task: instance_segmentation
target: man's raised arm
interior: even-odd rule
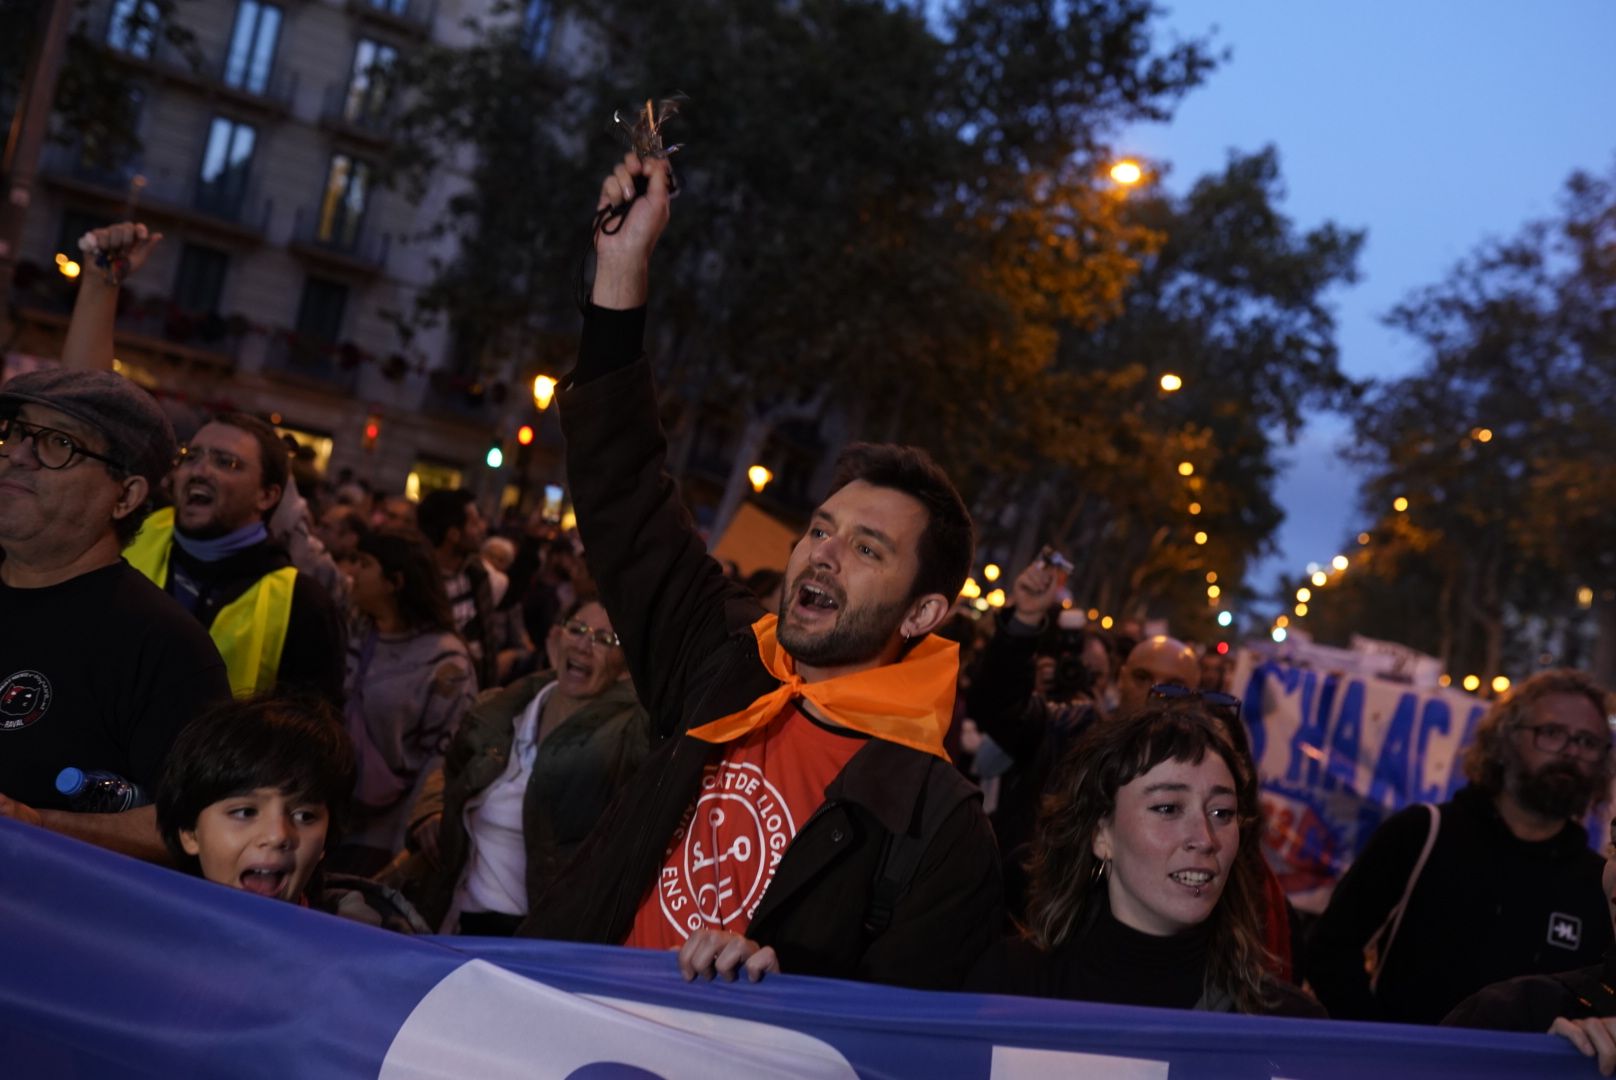
[[[642,354],[650,256],[669,218],[669,170],[665,159],[641,160],[631,152],[603,180],[596,216],[615,211],[596,230],[597,271],[576,367],[559,396],[566,439],[568,477],[588,565],[620,638],[639,695],[666,736],[683,713],[691,680],[728,632],[748,593],[727,579],[707,553],[666,467],[666,442],[659,423],[655,390]],[[762,612],[751,604],[752,619]]]

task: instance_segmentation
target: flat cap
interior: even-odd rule
[[[165,413],[150,393],[123,376],[109,371],[46,369],[18,375],[0,386],[0,415],[15,415],[23,404],[35,404],[55,409],[95,429],[107,442],[107,456],[119,462],[130,473],[144,476],[154,488],[170,470],[177,447],[173,428]]]

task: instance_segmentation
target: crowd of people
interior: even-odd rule
[[[917,987],[1259,1014],[1456,1024],[1565,1034],[1609,1075],[1616,1067],[1616,994],[1608,968],[1616,881],[1578,823],[1606,797],[1613,773],[1608,694],[1582,673],[1549,671],[1522,682],[1481,720],[1463,763],[1468,784],[1447,803],[1413,805],[1385,821],[1315,921],[1297,915],[1264,858],[1256,762],[1221,660],[1168,637],[1098,633],[1061,619],[1062,566],[1045,557],[1022,569],[990,629],[956,604],[974,557],[974,525],[950,479],[920,449],[855,443],[780,571],[743,581],[710,557],[666,469],[651,369],[643,354],[650,257],[669,215],[667,162],[628,155],[603,182],[600,209],[621,219],[596,237],[597,269],[576,366],[560,394],[577,536],[537,518],[490,528],[470,491],[432,491],[418,503],[315,475],[260,418],[225,412],[179,438],[148,393],[110,371],[54,369],[15,376],[0,393],[0,815],[173,867],[216,883],[406,932],[536,936],[675,951],[685,978],[801,973]],[[65,767],[104,771],[147,795],[120,813],[88,812],[53,784]],[[99,251],[149,240],[124,225],[91,235]]]

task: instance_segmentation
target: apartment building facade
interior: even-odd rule
[[[178,8],[195,47],[179,49],[151,25],[151,0],[96,0],[85,16],[99,55],[129,72],[140,152],[121,162],[92,161],[81,145],[52,145],[46,152],[20,255],[31,272],[18,278],[19,335],[12,345],[12,366],[58,356],[70,304],[79,235],[91,227],[125,219],[141,220],[165,236],[150,262],[127,284],[117,329],[117,368],[159,394],[202,410],[229,406],[268,417],[314,449],[332,477],[346,470],[389,493],[465,484],[491,499],[514,497],[517,459],[510,441],[502,468],[487,465],[489,446],[535,418],[524,371],[483,374],[454,369],[446,328],[419,331],[406,344],[395,324],[430,278],[434,260],[451,260],[453,247],[418,242],[423,223],[435,221],[460,180],[444,174],[418,205],[377,183],[395,101],[383,72],[397,57],[430,41],[457,45],[466,18],[490,16],[494,0],[207,0]],[[542,482],[556,472],[558,441],[552,419],[522,456],[555,459],[528,475]],[[539,26],[544,6],[536,1],[515,16]]]

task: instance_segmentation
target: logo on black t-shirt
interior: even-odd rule
[[[1555,912],[1551,914],[1547,939],[1549,944],[1573,951],[1580,948],[1582,929],[1582,920],[1575,916]]]
[[[27,728],[43,717],[52,702],[52,690],[49,680],[40,672],[33,670],[21,670],[0,681],[0,731],[12,731]]]

